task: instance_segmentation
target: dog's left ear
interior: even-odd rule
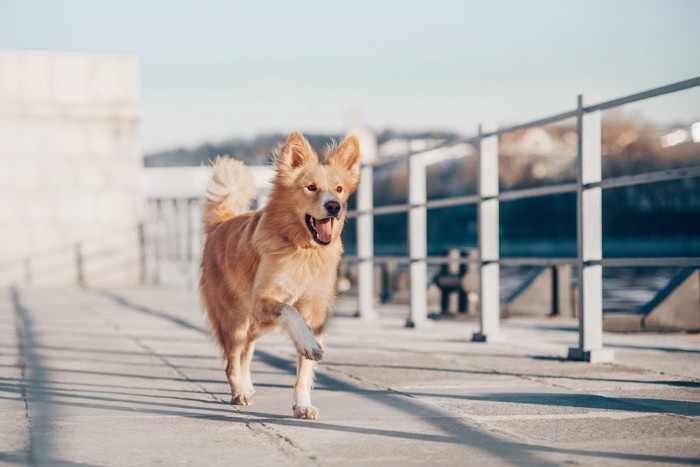
[[[360,152],[359,141],[355,135],[351,135],[341,143],[329,158],[328,163],[340,166],[347,170],[351,173],[356,185],[359,181],[360,173]]]
[[[286,167],[290,169],[295,169],[300,166],[308,163],[312,160],[318,160],[313,149],[304,136],[300,133],[295,131],[288,138],[285,144],[282,148],[277,159],[277,163],[279,167]]]

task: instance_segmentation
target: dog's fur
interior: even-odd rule
[[[201,266],[200,292],[213,330],[227,362],[226,371],[232,394],[232,404],[251,405],[254,390],[250,374],[250,366],[256,340],[264,334],[279,328],[288,334],[297,350],[297,379],[294,389],[294,415],[298,418],[317,419],[319,410],[311,405],[310,394],[316,361],[322,358],[321,340],[324,325],[331,311],[335,295],[336,270],[343,250],[340,236],[345,220],[347,200],[359,183],[359,144],[356,137],[351,136],[338,146],[330,146],[323,161],[300,133],[293,132],[277,155],[274,187],[265,207],[256,212],[243,212],[255,196],[255,188],[251,174],[241,162],[225,157],[215,160],[207,195],[208,199],[204,224],[206,239]]]

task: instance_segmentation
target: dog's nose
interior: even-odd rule
[[[339,202],[337,201],[327,201],[324,205],[325,208],[329,215],[334,216],[338,216],[339,212],[340,212],[341,206]]]

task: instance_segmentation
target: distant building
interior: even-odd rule
[[[135,56],[120,54],[91,54],[0,49],[0,284],[29,282],[39,284],[68,284],[81,280],[87,284],[134,283],[138,281],[140,269],[137,225],[139,221],[140,199],[138,191],[139,174],[142,167],[142,154],[137,142],[136,127],[141,116],[139,63]]]

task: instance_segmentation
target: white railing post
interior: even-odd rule
[[[373,319],[377,316],[374,307],[374,263],[373,259],[374,253],[373,224],[373,165],[363,165],[361,169],[361,182],[357,191],[357,209],[358,213],[356,223],[358,267],[358,317],[365,319]]]
[[[503,340],[503,336],[500,331],[500,282],[499,253],[499,202],[498,198],[499,188],[498,145],[498,135],[482,136],[496,130],[495,126],[480,125],[479,130],[480,142],[478,180],[478,192],[479,196],[478,213],[478,246],[480,262],[480,288],[479,299],[480,321],[480,331],[473,335],[472,340],[480,342],[492,342]]]
[[[410,266],[410,282],[409,286],[410,296],[409,315],[406,325],[408,327],[423,327],[428,323],[427,316],[427,265],[426,261],[427,253],[427,221],[426,194],[426,165],[422,156],[413,156],[408,159],[409,186],[408,201],[409,205],[408,226],[408,231]]]
[[[579,273],[579,296],[578,300],[579,332],[579,344],[577,348],[569,348],[568,359],[588,361],[593,363],[613,361],[613,350],[603,348],[602,335],[602,199],[601,176],[601,118],[600,111],[584,113],[584,106],[596,103],[598,99],[586,99],[579,94],[578,101],[577,130],[578,134],[577,201],[577,254]]]
[[[373,164],[377,157],[377,145],[376,138],[373,132],[365,127],[359,114],[351,114],[347,131],[347,135],[354,135],[359,139],[361,156],[361,180],[356,194],[357,206],[356,231],[356,238],[358,265],[358,305],[357,316],[366,320],[376,319],[374,281],[374,259],[373,212],[374,207],[373,184]]]

